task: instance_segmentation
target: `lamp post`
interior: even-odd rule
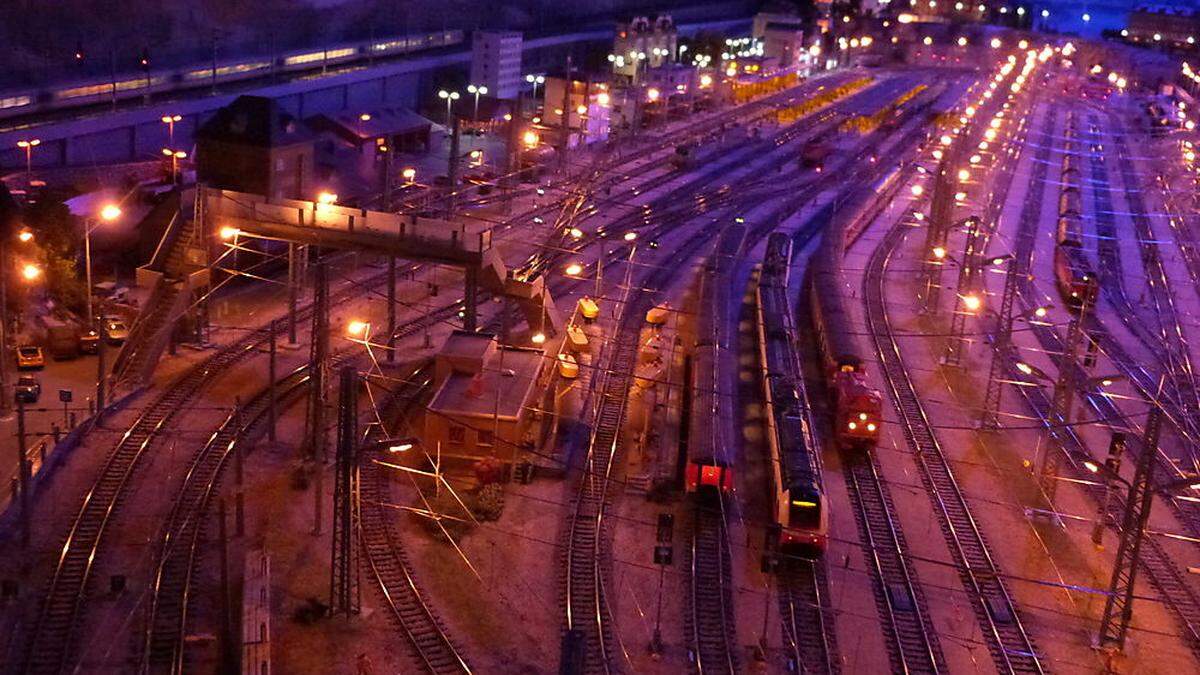
[[[438,97],[446,101],[446,124],[448,128],[451,122],[452,108],[453,102],[460,98],[460,92],[443,90],[439,90]]]
[[[160,119],[163,123],[168,125],[168,132],[169,134],[168,147],[174,147],[174,141],[173,137],[174,125],[182,119],[181,115],[175,114],[173,115],[165,115]]]
[[[34,138],[35,139],[23,140],[19,140],[17,146],[25,151],[26,159],[26,167],[27,181],[31,175],[32,161],[32,150],[41,143],[40,139]]]
[[[537,96],[537,92],[538,86],[544,83],[545,79],[544,75],[527,74],[525,77],[526,82],[533,85],[533,97],[536,102]]]
[[[94,219],[89,219],[85,224],[85,273],[87,286],[86,293],[86,309],[88,317],[88,324],[92,329],[96,328],[92,297],[93,287],[91,255],[90,236],[93,230],[100,226]],[[99,214],[100,220],[111,223],[121,216],[122,212],[121,208],[113,203],[103,206]]]
[[[162,148],[162,154],[171,159],[172,166],[171,173],[171,181],[173,185],[179,183],[178,170],[178,160],[187,158],[187,152],[180,150],[173,150],[169,148]]]
[[[485,95],[489,92],[487,86],[477,86],[473,84],[469,84],[467,88],[468,92],[474,95],[474,106],[473,121],[478,122],[478,113],[479,99],[480,95]]]

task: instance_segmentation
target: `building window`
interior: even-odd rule
[[[494,445],[494,433],[490,430],[479,430],[478,435],[478,445],[483,446],[490,446]]]
[[[449,429],[449,433],[448,437],[451,444],[458,444],[460,445],[465,443],[465,430],[463,426],[451,425]]]

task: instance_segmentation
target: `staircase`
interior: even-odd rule
[[[197,262],[188,260],[188,250],[193,241],[199,217],[187,218],[178,209],[164,230],[162,238],[149,263],[139,269],[139,283],[151,286],[152,290],[114,364],[113,373],[113,388],[123,385],[141,386],[149,381],[178,320],[190,308],[193,288],[189,280],[190,273],[196,269]]]
[[[494,294],[501,295],[515,300],[521,309],[531,330],[536,331],[540,330],[552,335],[561,334],[565,328],[563,316],[556,306],[543,277],[538,277],[528,281],[515,278],[511,276],[498,255],[486,255],[480,270],[479,281],[481,286]]]

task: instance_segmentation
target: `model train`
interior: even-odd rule
[[[788,297],[788,282],[792,245],[790,237],[782,232],[770,235],[757,287],[756,306],[758,341],[770,463],[772,519],[779,528],[779,543],[782,548],[797,547],[821,553],[827,545],[829,515],[823,487],[820,449],[813,432],[811,412],[794,341],[795,327]]]
[[[854,240],[874,215],[880,204],[898,183],[897,172],[892,171],[875,184],[857,190],[831,214],[820,243],[809,262],[809,289],[815,335],[829,377],[834,409],[834,440],[839,447],[850,449],[857,448],[869,450],[877,445],[881,425],[882,395],[867,383],[864,352],[852,323],[846,300],[847,293],[842,264],[846,243]]]
[[[726,436],[731,425],[722,421],[723,414],[727,419],[728,387],[723,385],[720,368],[727,338],[730,294],[733,270],[745,235],[745,227],[733,224],[719,236],[715,249],[702,268],[697,317],[697,337],[691,360],[691,372],[687,456],[684,478],[685,490],[690,493],[702,493],[701,498],[730,492],[734,485],[733,463],[730,456],[730,443]]]
[[[205,65],[192,64],[171,69],[149,70],[137,73],[126,73],[87,81],[40,87],[33,90],[0,92],[0,119],[128,99],[277,75],[281,73],[302,73],[336,66],[340,67],[382,58],[462,44],[465,34],[460,30],[445,30],[418,35],[400,36],[360,43],[342,44],[328,47]]]
[[[1063,154],[1060,171],[1060,187],[1055,251],[1053,263],[1056,285],[1065,304],[1075,310],[1095,304],[1098,288],[1097,279],[1083,252],[1081,181],[1076,158],[1078,132],[1074,112],[1068,112],[1066,120],[1065,139],[1062,150]]]

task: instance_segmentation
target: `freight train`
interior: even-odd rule
[[[842,265],[846,244],[853,241],[886,203],[899,182],[900,169],[896,168],[873,184],[856,190],[832,211],[819,246],[810,259],[808,284],[814,331],[829,381],[834,411],[833,437],[838,448],[871,451],[877,444],[882,424],[882,394],[867,383],[865,351],[853,326],[846,299],[848,295]]]
[[[729,439],[725,437],[731,425],[731,415],[728,409],[728,387],[722,386],[720,367],[727,330],[732,276],[745,234],[745,228],[739,224],[727,228],[719,237],[715,248],[702,269],[697,316],[697,337],[691,360],[691,372],[687,459],[684,475],[685,490],[703,498],[730,492],[735,484]]]
[[[251,57],[234,61],[203,65],[193,64],[170,69],[156,69],[52,86],[47,85],[33,90],[0,92],[0,119],[118,101],[196,88],[210,87],[238,81],[288,74],[304,73],[364,64],[373,60],[462,44],[465,34],[460,30],[445,30],[423,34],[405,36],[284,53],[276,56]]]
[[[822,466],[819,446],[814,435],[811,411],[794,341],[795,327],[788,297],[788,283],[792,244],[788,234],[774,233],[768,239],[756,293],[756,319],[770,466],[772,520],[779,528],[779,541],[782,548],[795,547],[818,553],[825,551],[828,536],[829,516],[822,481]]]
[[[1065,304],[1070,308],[1077,311],[1095,304],[1098,288],[1097,278],[1083,252],[1081,185],[1076,156],[1078,132],[1075,114],[1069,111],[1066,119],[1065,138],[1060,173],[1060,186],[1055,252],[1053,261],[1056,286]]]

